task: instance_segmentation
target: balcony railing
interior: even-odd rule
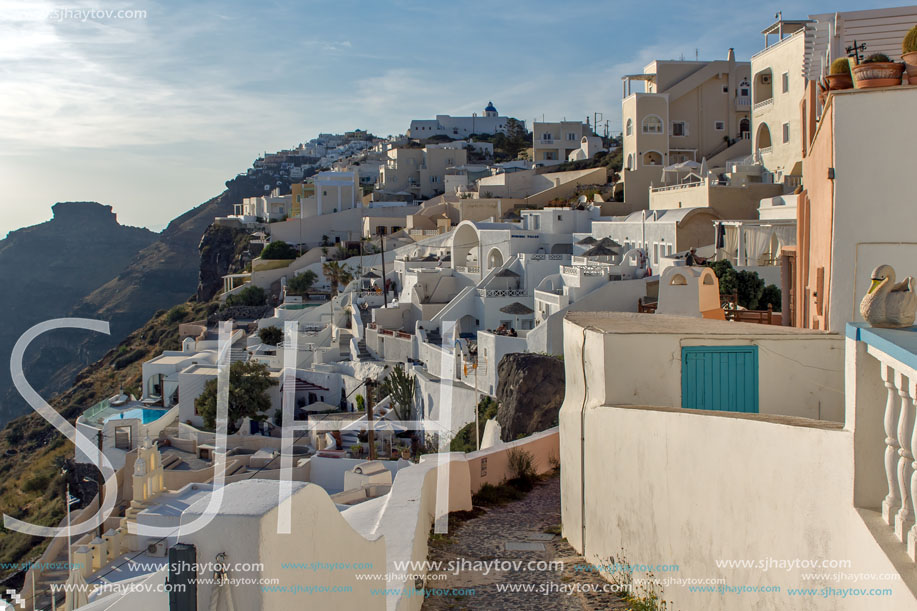
[[[878,363],[879,377],[885,389],[883,418],[884,452],[881,471],[875,464],[872,473],[884,471],[887,493],[881,503],[882,520],[898,541],[905,545],[910,561],[917,561],[917,527],[914,520],[917,503],[917,432],[915,413],[917,409],[917,334],[912,330],[870,328],[864,324],[854,323],[847,326],[847,337],[865,345],[865,356],[859,348],[855,353],[857,385],[868,382],[861,379],[861,372],[875,370],[860,359],[875,359]],[[856,389],[857,422],[875,412],[872,408],[879,407],[883,397],[872,397],[877,400],[869,405],[870,396]]]
[[[766,99],[759,102],[755,103],[752,110],[754,111],[758,111],[768,106],[773,104],[775,98],[771,97],[771,98]]]
[[[527,292],[522,289],[477,289],[479,296],[484,297],[523,297],[527,296]]]

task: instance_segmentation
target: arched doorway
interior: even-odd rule
[[[755,148],[756,150],[769,149],[772,145],[770,130],[766,123],[761,123],[758,128],[756,136]]]
[[[747,139],[750,135],[750,122],[748,118],[742,118],[739,123],[739,139]]]
[[[645,153],[643,157],[643,166],[655,166],[662,165],[662,156],[660,152],[654,151],[650,151]]]
[[[499,248],[493,248],[488,255],[488,268],[492,269],[497,268],[502,266],[504,262],[504,258],[502,253]]]
[[[477,264],[477,255],[479,243],[477,231],[474,226],[469,223],[467,224],[461,224],[455,231],[452,243],[452,259],[454,267],[464,267]]]

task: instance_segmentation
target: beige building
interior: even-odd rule
[[[533,122],[533,159],[537,165],[549,165],[566,161],[571,153],[581,148],[584,137],[593,136],[593,131],[590,125],[577,121],[562,121],[560,122]]]
[[[806,86],[804,67],[807,20],[795,21],[785,21],[781,19],[762,31],[765,38],[765,48],[751,58],[752,86],[752,149],[767,171],[773,174],[774,182],[784,183],[793,188],[801,183],[802,165],[802,123],[800,105]]]
[[[737,62],[731,48],[726,60],[708,61],[655,61],[645,66],[643,74],[625,75],[622,108],[624,169],[623,174],[626,201],[647,204],[648,188],[651,183],[660,184],[662,167],[686,161],[701,161],[706,158],[711,167],[722,165],[728,160],[745,156],[750,153],[751,109],[750,62]],[[645,92],[631,92],[632,81],[643,81]]]
[[[440,145],[429,145],[423,148],[392,148],[387,153],[387,159],[380,167],[377,188],[381,191],[389,193],[409,193],[417,199],[426,199],[444,192],[446,169],[467,164],[467,151],[464,146],[451,143],[445,143]]]

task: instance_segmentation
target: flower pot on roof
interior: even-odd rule
[[[853,82],[851,74],[849,62],[847,58],[838,58],[832,62],[827,79],[830,90],[843,90],[853,88]]]
[[[868,57],[860,64],[853,67],[852,71],[855,78],[855,85],[857,89],[888,87],[900,85],[905,66],[901,63],[893,62],[884,54],[873,54]]]
[[[917,26],[914,26],[908,33],[903,40],[902,45],[902,59],[905,63],[909,84],[913,85],[917,85]]]

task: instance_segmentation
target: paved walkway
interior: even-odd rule
[[[595,573],[573,570],[576,565],[585,565],[584,560],[559,536],[554,535],[560,524],[560,477],[553,477],[538,485],[524,499],[501,506],[486,508],[483,514],[464,521],[445,538],[434,537],[429,556],[430,561],[456,562],[467,568],[456,575],[449,572],[445,579],[433,579],[440,575],[428,574],[425,586],[427,597],[422,607],[425,611],[475,609],[560,610],[629,609],[628,605],[612,593],[585,591],[593,587],[601,588],[607,582]],[[504,563],[504,570],[484,570],[485,563]],[[547,566],[545,561],[563,562],[563,571]],[[508,566],[515,561],[522,563]]]

